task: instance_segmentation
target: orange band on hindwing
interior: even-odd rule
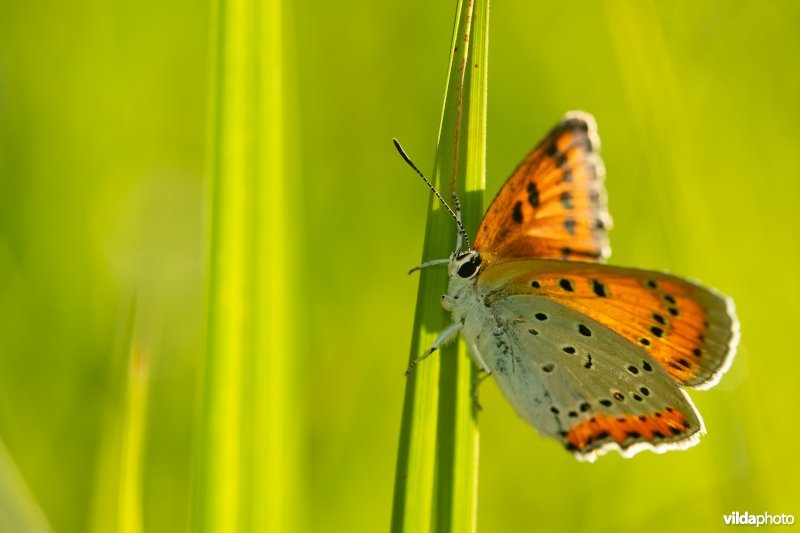
[[[662,410],[651,414],[639,415],[608,416],[599,414],[580,422],[570,429],[565,437],[569,449],[582,452],[596,444],[613,441],[623,448],[641,442],[646,442],[655,444],[680,440],[686,437],[691,429],[687,417],[669,406]]]

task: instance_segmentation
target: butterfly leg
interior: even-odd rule
[[[477,411],[482,411],[482,406],[479,400],[479,388],[482,383],[488,378],[492,376],[492,372],[486,372],[481,376],[479,377],[475,383],[473,390],[473,398],[475,406]]]
[[[491,370],[482,357],[478,349],[477,345],[473,343],[472,346],[472,353],[477,361],[481,366],[483,371],[484,371],[489,375],[493,374]]]
[[[482,407],[479,401],[479,386],[488,378],[492,375],[492,372],[482,357],[476,344],[471,344],[471,351],[477,362],[481,365],[481,369],[484,373],[484,375],[480,376],[476,382],[473,389],[473,397],[475,406],[478,411],[482,410]]]
[[[416,271],[421,270],[428,267],[442,264],[446,264],[450,262],[449,258],[445,259],[438,259],[425,262],[409,270],[409,275]]]
[[[457,322],[452,324],[442,331],[435,340],[432,346],[419,357],[413,360],[409,365],[405,373],[406,377],[410,374],[418,363],[429,356],[439,348],[444,343],[451,339],[459,331],[463,323]]]

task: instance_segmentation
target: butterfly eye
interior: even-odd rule
[[[476,253],[465,262],[458,268],[457,272],[460,277],[466,279],[473,277],[477,272],[481,264],[481,258],[479,254]]]

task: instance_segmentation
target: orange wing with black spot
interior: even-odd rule
[[[482,273],[488,278],[478,280],[478,288],[485,302],[494,312],[496,328],[471,340],[489,367],[498,386],[521,417],[529,421],[544,435],[552,436],[580,459],[589,461],[613,448],[628,457],[644,449],[659,451],[686,448],[696,443],[704,431],[701,417],[686,394],[675,382],[675,378],[640,346],[621,337],[598,317],[591,317],[549,296],[549,281],[542,276],[530,277],[529,271],[545,272],[546,264],[595,266],[599,269],[611,268],[601,265],[545,260],[513,260],[500,263]],[[561,277],[577,284],[578,276],[569,277]]]
[[[636,346],[664,368],[670,377],[680,385],[703,389],[712,387],[731,364],[739,338],[739,326],[732,300],[708,288],[665,273],[589,263],[534,260],[517,260],[497,264],[481,273],[481,283],[491,288],[489,300],[517,294],[527,294],[544,297],[577,311],[603,325]]]
[[[580,459],[591,460],[613,448],[627,457],[643,449],[658,451],[686,448],[696,443],[704,431],[701,417],[680,385],[704,389],[714,385],[730,364],[738,341],[738,325],[731,301],[712,290],[667,274],[591,263],[535,259],[516,259],[498,262],[481,271],[475,284],[482,307],[489,309],[496,329],[471,340],[493,373],[495,381],[518,413],[545,434],[557,439]]]
[[[606,191],[604,185],[604,168],[599,155],[599,141],[593,116],[582,112],[570,112],[523,161],[501,189],[484,216],[476,236],[474,246],[487,264],[500,260],[519,258],[545,258],[597,262],[603,262],[610,253],[607,234],[611,221],[607,211]]]

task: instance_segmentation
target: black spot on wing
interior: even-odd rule
[[[599,297],[607,297],[607,293],[606,288],[600,281],[596,280],[592,280],[591,283],[593,292]]]
[[[564,130],[572,130],[574,129],[582,131],[584,133],[588,133],[588,125],[585,119],[580,116],[576,115],[570,115],[562,121],[559,127]]]
[[[523,223],[522,202],[517,201],[515,204],[513,210],[512,217],[514,221],[519,224]]]
[[[531,206],[535,208],[539,206],[540,202],[539,193],[536,183],[530,181],[527,187],[528,195],[528,200]]]
[[[574,208],[573,199],[573,194],[569,191],[565,191],[561,193],[559,200],[562,206],[566,209],[570,209],[570,210]]]
[[[547,153],[549,157],[554,158],[558,155],[559,151],[557,146],[555,142],[551,142],[549,146],[547,148]]]
[[[560,279],[559,282],[559,286],[564,290],[570,292],[574,292],[574,287],[572,282],[568,279]]]

